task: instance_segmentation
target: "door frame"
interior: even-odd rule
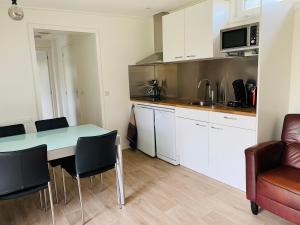
[[[102,127],[106,127],[107,122],[106,121],[105,107],[104,100],[104,90],[103,79],[102,62],[101,58],[100,35],[100,31],[98,27],[92,28],[86,28],[74,26],[65,26],[49,24],[43,24],[29,23],[28,26],[29,43],[30,47],[31,58],[33,74],[34,85],[35,97],[36,109],[36,113],[37,119],[42,119],[42,109],[40,96],[40,92],[38,86],[38,67],[37,62],[35,42],[34,35],[34,30],[39,29],[51,30],[60,31],[70,32],[87,33],[94,34],[96,37],[96,46],[98,74],[98,81],[99,85],[98,92],[100,96],[100,102],[97,102],[100,114],[99,118],[102,123]]]
[[[38,47],[37,46],[36,51],[43,51],[47,53],[48,61],[49,80],[50,84],[51,94],[51,99],[53,111],[53,115],[54,117],[58,117],[59,113],[58,112],[58,105],[56,89],[55,75],[54,72],[53,55],[50,47]]]

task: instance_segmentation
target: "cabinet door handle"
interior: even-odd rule
[[[216,126],[211,126],[212,129],[219,130],[223,130],[223,128],[215,127]]]
[[[196,123],[195,125],[201,127],[206,127],[206,125],[204,125]]]
[[[197,56],[195,55],[188,55],[187,58],[195,58]]]
[[[179,56],[175,57],[175,59],[182,59],[184,57],[182,56]]]
[[[232,117],[224,116],[224,119],[233,120],[237,120],[237,118],[236,117]]]

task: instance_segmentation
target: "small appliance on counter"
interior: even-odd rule
[[[257,90],[256,81],[254,80],[248,80],[246,83],[247,100],[247,105],[250,107],[256,107],[257,97]]]
[[[252,80],[248,80],[245,85],[243,80],[242,79],[238,79],[238,80],[233,81],[232,85],[234,90],[235,97],[235,101],[231,101],[226,104],[230,107],[240,107],[245,108],[256,107],[256,100],[257,90],[256,81]]]
[[[157,80],[151,80],[147,82],[146,90],[145,95],[145,96],[150,98],[154,101],[162,100],[161,99],[162,86],[161,88],[159,85],[159,81]]]

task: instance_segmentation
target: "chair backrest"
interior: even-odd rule
[[[67,119],[65,117],[61,117],[59,118],[50,119],[44,120],[40,120],[35,122],[35,125],[38,133],[39,132],[49,130],[57,129],[62,128],[69,127],[69,125]]]
[[[111,166],[113,166],[116,162],[116,147],[115,143],[116,141],[117,131],[113,131],[103,135],[98,136],[86,137],[80,137],[77,142],[75,158],[76,164],[76,170],[77,174],[81,174],[88,173],[94,171]]]
[[[284,152],[282,164],[300,169],[300,114],[289,114],[285,116],[282,133],[282,138],[281,136],[282,141],[286,143],[286,148]]]
[[[17,135],[25,134],[25,129],[23,124],[15,124],[17,125],[12,125],[0,127],[0,138],[2,137],[6,137],[10,136]]]
[[[46,184],[50,180],[47,161],[47,145],[41,145],[32,148],[11,152],[0,152],[0,196],[20,191],[42,185]]]

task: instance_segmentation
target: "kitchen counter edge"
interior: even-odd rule
[[[191,109],[208,111],[213,112],[225,113],[230,114],[245,116],[256,117],[256,111],[254,108],[252,109],[235,108],[231,108],[223,106],[215,106],[211,107],[205,106],[196,106],[190,105],[186,103],[183,103],[172,100],[173,101],[154,101],[137,99],[131,98],[130,100],[133,102],[138,103],[142,103],[151,105],[166,106],[182,108],[186,108]]]

